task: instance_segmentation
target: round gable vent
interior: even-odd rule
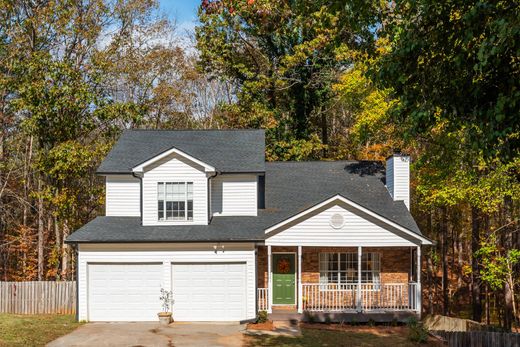
[[[341,214],[337,213],[336,213],[332,215],[330,219],[330,224],[333,228],[338,229],[342,227],[343,227],[344,223],[345,223],[344,218]]]

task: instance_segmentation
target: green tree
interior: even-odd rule
[[[196,28],[197,46],[200,52],[200,68],[213,76],[231,81],[235,87],[236,101],[223,105],[222,123],[229,127],[262,127],[268,129],[268,158],[297,159],[317,156],[321,149],[329,145],[329,106],[334,93],[331,86],[337,79],[340,71],[352,65],[352,56],[344,52],[372,51],[374,40],[373,28],[378,22],[382,3],[375,1],[355,1],[346,3],[342,1],[283,1],[261,0],[239,1],[230,0],[214,1],[202,1],[199,11],[200,25]]]
[[[407,137],[417,141],[421,154],[417,164],[418,192],[424,207],[459,208],[466,203],[471,208],[471,288],[473,307],[473,319],[481,321],[481,304],[480,251],[483,233],[488,232],[489,222],[501,223],[495,214],[513,214],[517,211],[519,142],[520,138],[520,66],[517,61],[520,50],[520,8],[517,1],[458,1],[430,2],[421,0],[398,2],[384,26],[383,35],[389,36],[391,43],[390,52],[383,57],[375,75],[384,88],[389,88],[398,101],[392,109],[395,121],[404,125]],[[511,309],[510,305],[506,310],[506,316]]]
[[[122,129],[135,126],[188,126],[192,119],[186,110],[193,102],[191,95],[184,95],[179,80],[187,81],[184,55],[172,44],[171,27],[157,13],[158,6],[155,1],[141,0],[115,1],[98,0],[80,1],[0,1],[0,121],[3,125],[0,140],[0,253],[5,261],[4,279],[22,268],[22,279],[71,278],[74,270],[72,250],[63,242],[68,233],[86,222],[99,212],[103,202],[102,184],[95,174],[95,168]],[[26,247],[27,241],[34,238],[38,247]],[[18,254],[10,258],[11,249]]]

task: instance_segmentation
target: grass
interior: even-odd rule
[[[262,336],[249,336],[246,342],[247,347],[263,346],[267,347],[282,346],[296,346],[300,347],[321,346],[353,346],[366,347],[385,346],[383,347],[397,346],[408,347],[417,346],[417,344],[410,342],[404,334],[396,333],[374,333],[369,331],[365,332],[327,330],[302,328],[302,336],[294,338],[290,337],[270,336],[266,335]]]
[[[55,339],[72,331],[81,325],[81,323],[76,322],[74,315],[26,315],[0,314],[0,346],[43,346],[47,343]]]

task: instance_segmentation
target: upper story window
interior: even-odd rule
[[[320,284],[354,284],[358,282],[358,258],[357,253],[350,252],[348,253],[320,253]],[[362,254],[361,263],[361,283],[380,283],[380,253],[367,252]]]
[[[193,182],[160,182],[157,184],[158,210],[158,221],[193,221]]]

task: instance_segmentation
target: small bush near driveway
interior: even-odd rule
[[[81,325],[81,323],[76,322],[74,315],[28,315],[0,314],[0,346],[43,346],[49,342],[59,337],[69,333]]]

